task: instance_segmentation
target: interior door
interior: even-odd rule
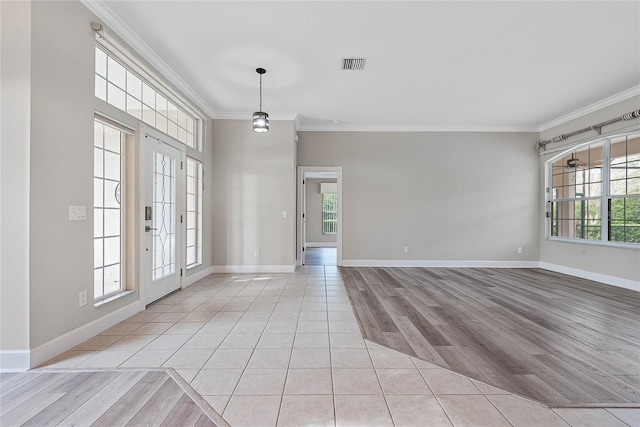
[[[181,259],[180,202],[182,198],[181,171],[182,152],[166,143],[149,136],[145,138],[145,159],[146,163],[144,220],[145,228],[144,238],[145,254],[145,285],[144,300],[146,305],[180,288],[181,284]]]

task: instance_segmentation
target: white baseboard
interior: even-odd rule
[[[306,242],[305,247],[331,247],[335,248],[337,247],[337,243],[335,242]]]
[[[30,367],[30,350],[2,350],[0,353],[0,373],[9,372],[26,372]]]
[[[136,301],[130,304],[104,316],[58,337],[31,350],[30,355],[30,367],[34,368],[62,353],[97,335],[139,312],[140,308],[139,302]]]
[[[213,265],[197,272],[187,276],[185,278],[182,282],[182,288],[185,288],[202,279],[214,272]]]
[[[223,265],[213,266],[213,272],[216,273],[294,273],[296,266],[296,262],[291,265]]]
[[[417,267],[434,268],[438,267],[457,268],[539,268],[539,261],[495,261],[473,260],[342,260],[342,266],[349,267]]]
[[[640,291],[640,282],[602,274],[560,265],[544,262],[540,262],[540,268],[560,273],[582,278],[587,279],[605,284],[619,287],[636,291]]]

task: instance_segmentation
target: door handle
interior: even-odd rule
[[[145,225],[145,232],[148,232],[152,230],[158,230],[155,228],[151,228],[151,227],[147,225],[146,227]]]

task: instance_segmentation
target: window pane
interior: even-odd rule
[[[103,288],[103,270],[102,268],[98,268],[94,270],[94,299],[100,297],[104,295]]]
[[[169,120],[177,124],[178,120],[178,108],[170,102],[168,102],[168,116]]]
[[[120,262],[120,237],[109,237],[104,239],[104,265],[108,265]]]
[[[104,151],[104,177],[111,180],[120,181],[120,155],[113,153],[109,151]]]
[[[186,121],[186,130],[190,133],[195,133],[194,122],[193,118],[192,118],[189,116],[187,116]]]
[[[118,236],[121,234],[120,221],[121,213],[119,209],[104,209],[104,230],[105,236]]]
[[[143,104],[143,121],[151,126],[155,127],[155,111],[151,109],[152,108],[145,104]]]
[[[103,239],[94,239],[94,267],[99,267],[103,265],[104,264],[103,253]]]
[[[176,123],[170,121],[168,124],[168,132],[167,130],[168,135],[169,135],[177,140],[178,128]]]
[[[125,92],[111,83],[108,84],[107,102],[112,105],[122,110],[125,110]]]
[[[109,82],[115,85],[124,91],[125,87],[126,77],[125,68],[111,57],[108,57],[107,60],[108,69],[108,73],[107,78]]]
[[[118,182],[105,180],[104,183],[104,206],[111,208],[119,208],[120,204],[118,199],[119,195],[119,189]]]
[[[187,250],[187,265],[191,265],[197,263],[196,252],[196,248],[194,247],[188,247]]]
[[[94,129],[94,146],[97,147],[102,147],[103,145],[103,141],[104,125],[98,122],[95,122]]]
[[[627,194],[640,194],[640,177],[636,178],[632,178],[628,179],[627,186]]]
[[[140,79],[135,75],[129,71],[127,71],[127,93],[139,100],[142,100],[142,83]]]
[[[94,237],[103,237],[103,209],[99,208],[95,208],[97,209],[94,209]]]
[[[156,129],[157,129],[165,133],[167,133],[167,118],[159,113],[156,113]]]
[[[166,117],[167,117],[168,113],[167,108],[167,102],[166,98],[165,98],[159,94],[156,94],[156,111],[160,114]]]
[[[104,156],[103,155],[104,151],[101,149],[94,149],[94,175],[100,177],[102,177],[104,172],[103,167]]]
[[[118,153],[120,152],[120,148],[121,140],[122,135],[120,131],[110,126],[104,126],[104,148],[113,152]]]
[[[178,110],[177,118],[178,117],[177,123],[179,127],[186,128],[186,122],[187,116],[185,112],[181,110]]]
[[[178,138],[177,136],[178,141],[183,142],[181,143],[186,143],[186,130],[180,127],[178,127]]]
[[[106,102],[107,98],[107,84],[106,80],[100,77],[96,76],[95,83],[95,96],[102,100]]]
[[[98,48],[95,48],[95,70],[96,74],[105,78],[107,77],[107,56],[105,52]]]
[[[104,268],[104,294],[108,294],[117,291],[121,288],[120,281],[120,266],[121,265],[117,264]]]
[[[95,179],[94,180],[94,206],[98,207],[102,207],[103,205],[103,182],[105,182],[101,179],[97,178]]]
[[[610,203],[610,241],[633,243],[640,243],[640,197],[626,198],[612,199]]]
[[[127,113],[128,113],[135,117],[139,119],[142,119],[142,102],[137,99],[129,95],[127,95]]]
[[[613,139],[611,145],[610,178],[610,194],[615,195],[636,194],[640,194],[640,136],[627,136]]]
[[[143,97],[142,101],[153,109],[155,109],[156,105],[155,97],[156,93],[154,89],[153,89],[145,83],[143,83]]]

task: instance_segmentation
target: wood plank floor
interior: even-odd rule
[[[47,371],[13,374],[0,374],[0,426],[51,426],[55,425],[92,426],[187,426],[200,427],[226,425],[211,409],[195,402],[192,397],[200,399],[195,393],[188,394],[181,384],[165,370],[144,371],[136,370],[104,371]]]
[[[325,247],[306,247],[305,250],[305,265],[314,266],[335,266],[337,263],[337,248]]]
[[[358,268],[341,268],[342,276],[364,336],[370,340],[497,387],[555,406],[621,406],[640,407],[640,293],[538,269]]]

